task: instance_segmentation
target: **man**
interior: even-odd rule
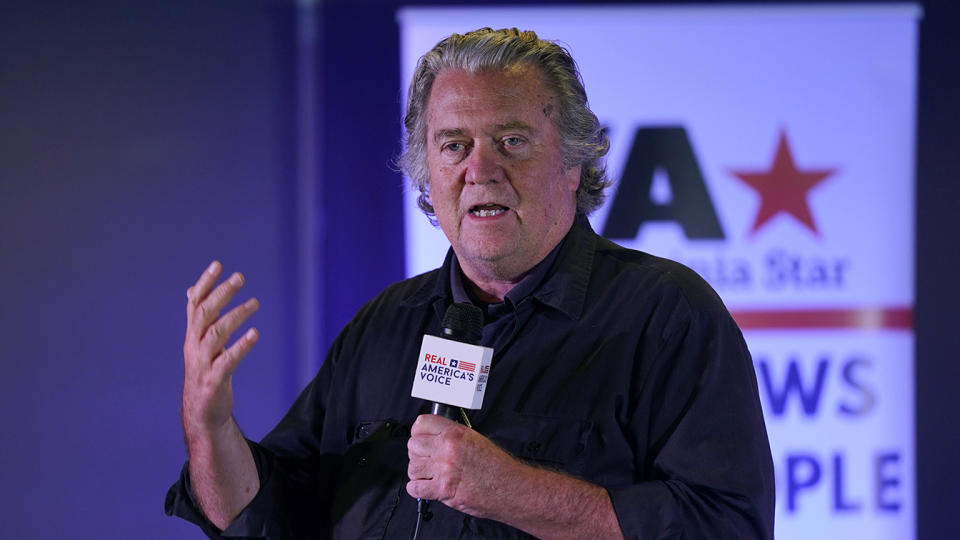
[[[253,329],[227,348],[228,336],[258,308],[252,299],[219,318],[219,312],[243,284],[239,273],[214,288],[221,269],[215,262],[188,292],[183,419],[190,461],[167,498],[167,511],[194,521],[211,537],[316,538],[405,538],[417,527],[417,499],[432,501],[419,528],[422,538],[771,538],[773,529],[773,471],[752,365],[740,332],[711,288],[681,265],[616,246],[594,234],[584,216],[600,204],[606,182],[600,162],[608,143],[593,115],[572,59],[565,50],[528,32],[484,29],[445,39],[421,59],[411,84],[405,121],[407,136],[402,166],[421,191],[420,205],[439,225],[453,246],[442,268],[394,285],[364,307],[339,335],[318,374],[277,427],[259,444],[246,440],[231,417],[230,375],[258,338]],[[496,350],[482,410],[471,412],[472,429],[426,412],[426,406],[409,395],[422,334],[438,334],[444,310],[453,302],[470,302],[484,309],[483,343]]]

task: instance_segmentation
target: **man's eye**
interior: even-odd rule
[[[523,143],[523,139],[518,136],[511,136],[503,139],[503,144],[508,147],[513,147],[521,145]]]
[[[446,144],[442,146],[442,150],[445,152],[459,153],[463,150],[464,146],[462,143],[456,142],[452,142]]]

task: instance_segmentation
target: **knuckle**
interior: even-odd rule
[[[456,488],[452,480],[446,478],[441,481],[439,487],[440,498],[443,500],[449,500],[453,498],[456,492]]]
[[[461,453],[461,437],[451,436],[445,435],[442,440],[442,446],[444,454],[448,456],[451,459],[456,459]]]
[[[223,333],[222,327],[218,324],[213,324],[215,325],[210,326],[208,330],[208,334],[212,340],[216,341],[220,339]]]
[[[200,379],[199,383],[200,395],[204,403],[208,403],[212,400],[220,386],[220,379],[213,374],[208,373],[208,374]]]
[[[445,430],[442,435],[444,442],[456,442],[460,440],[464,437],[465,431],[465,427],[459,424],[454,424],[454,425]]]

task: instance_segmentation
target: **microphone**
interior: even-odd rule
[[[431,413],[469,425],[462,408],[475,409],[481,408],[493,353],[493,349],[479,345],[482,333],[483,314],[480,308],[468,303],[457,303],[450,306],[445,313],[442,323],[443,337],[424,335],[411,395],[431,402]]]
[[[432,413],[471,427],[463,408],[476,409],[481,408],[494,349],[478,345],[482,338],[483,313],[480,308],[468,303],[456,303],[449,306],[442,321],[442,337],[424,335],[413,385],[411,396],[429,401]],[[417,518],[412,540],[419,540],[422,522],[430,519],[429,500],[417,499]]]

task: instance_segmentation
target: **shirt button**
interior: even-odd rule
[[[365,458],[360,458],[358,461],[358,466],[361,467],[365,467],[367,463],[367,459],[364,457]]]

